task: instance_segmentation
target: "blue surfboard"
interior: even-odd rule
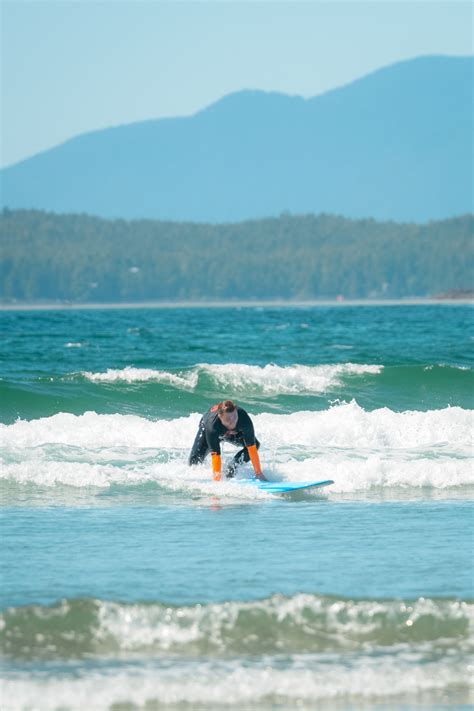
[[[333,484],[334,480],[312,481],[288,482],[283,481],[279,482],[267,481],[262,481],[256,478],[252,479],[238,480],[235,482],[240,485],[249,486],[254,486],[260,490],[267,491],[271,493],[286,493],[308,488],[321,488]]]

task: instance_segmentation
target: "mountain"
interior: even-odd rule
[[[104,217],[143,218],[205,222],[224,222],[278,215],[282,212],[340,214],[347,217],[420,222],[462,214],[472,210],[472,103],[473,57],[423,57],[391,65],[345,86],[310,99],[257,91],[244,91],[232,94],[190,117],[153,120],[88,133],[3,170],[3,207],[44,209],[61,213],[84,212]]]

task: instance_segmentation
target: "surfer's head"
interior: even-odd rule
[[[218,408],[218,416],[222,423],[227,429],[231,430],[235,428],[237,424],[238,416],[237,408],[233,401],[229,400],[224,401],[219,403]]]

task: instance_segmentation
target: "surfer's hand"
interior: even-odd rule
[[[256,474],[256,478],[260,479],[262,481],[267,481],[266,477],[262,474],[264,473],[258,473],[260,474]]]

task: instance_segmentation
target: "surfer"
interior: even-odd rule
[[[238,466],[242,463],[251,461],[257,478],[266,481],[262,471],[258,451],[260,444],[255,435],[253,424],[247,412],[229,399],[212,406],[201,419],[196,437],[189,458],[189,466],[202,463],[210,450],[213,476],[214,481],[221,481],[221,441],[230,442],[235,445],[244,447],[236,453],[226,471],[226,477],[230,478],[234,476]]]

